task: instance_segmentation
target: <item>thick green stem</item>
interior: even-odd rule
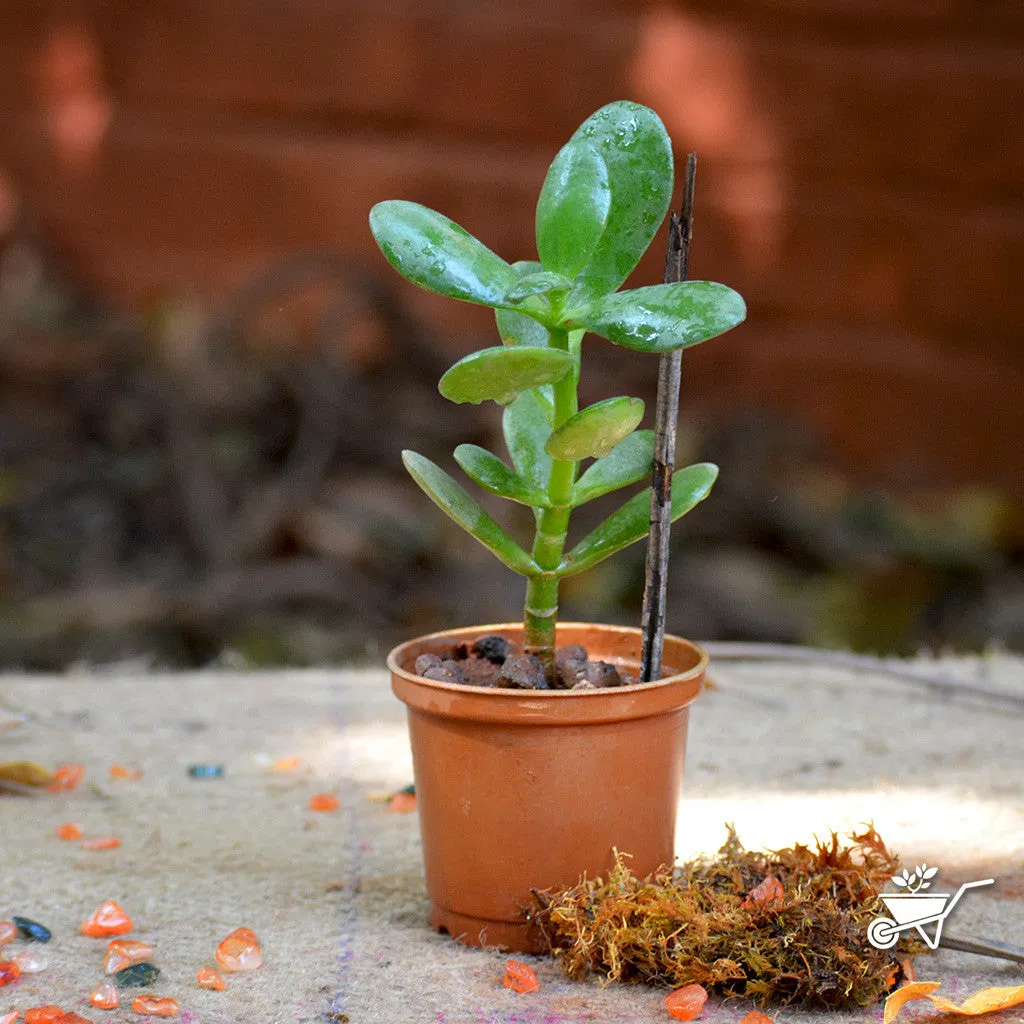
[[[557,620],[559,579],[554,573],[562,558],[566,540],[570,511],[568,504],[576,477],[577,462],[553,459],[546,492],[549,505],[538,514],[532,557],[544,574],[528,579],[524,615],[525,647],[540,658],[551,683],[555,681],[555,628]],[[553,426],[557,428],[578,411],[578,365],[576,370],[554,385],[554,409]],[[550,347],[569,350],[568,332],[550,329]]]

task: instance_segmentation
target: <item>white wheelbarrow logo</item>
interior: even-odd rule
[[[967,889],[993,884],[994,878],[964,883],[955,894],[923,892],[931,886],[930,880],[938,873],[938,868],[931,868],[922,863],[910,874],[906,869],[900,874],[892,877],[892,885],[908,891],[881,894],[880,898],[892,916],[876,918],[869,926],[867,932],[868,941],[877,949],[888,949],[896,945],[901,932],[915,928],[930,949],[935,950],[939,944],[943,924]],[[933,934],[929,935],[924,926],[934,924]]]

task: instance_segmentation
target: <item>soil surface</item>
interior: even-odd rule
[[[532,689],[561,689],[584,690],[618,687],[638,683],[637,679],[608,662],[590,660],[584,646],[576,644],[565,645],[556,649],[556,675],[553,681],[548,679],[540,658],[498,634],[487,634],[471,645],[463,643],[454,646],[446,657],[431,653],[420,655],[415,662],[415,672],[424,678],[444,682],[486,687]]]

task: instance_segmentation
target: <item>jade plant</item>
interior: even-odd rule
[[[417,203],[401,200],[382,201],[370,211],[370,228],[387,261],[405,278],[428,291],[493,308],[501,344],[476,351],[457,362],[439,379],[440,394],[455,403],[494,401],[503,407],[503,435],[512,466],[478,445],[462,444],[453,453],[458,466],[482,489],[533,509],[536,530],[529,550],[515,541],[445,470],[415,451],[403,451],[404,465],[421,488],[448,515],[527,582],[523,614],[525,650],[538,656],[552,679],[560,580],[585,570],[649,533],[650,487],[632,496],[592,532],[567,548],[571,510],[607,493],[636,484],[652,472],[655,433],[639,428],[644,415],[644,401],[630,396],[612,397],[580,409],[577,395],[584,335],[588,332],[634,352],[661,354],[696,344],[734,327],[746,316],[742,297],[721,283],[691,281],[619,290],[649,246],[669,210],[674,182],[671,142],[655,112],[634,102],[615,102],[591,115],[557,154],[548,171],[536,206],[537,261],[506,262],[451,219]],[[672,480],[671,516],[674,521],[707,496],[719,470],[708,462],[676,470]]]

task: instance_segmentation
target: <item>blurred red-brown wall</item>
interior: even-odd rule
[[[366,231],[367,210],[378,199],[403,196],[440,208],[511,260],[532,256],[532,206],[549,159],[582,119],[606,101],[632,97],[659,110],[681,155],[699,152],[697,223],[691,272],[735,285],[749,300],[748,324],[686,357],[686,397],[692,408],[720,414],[751,405],[779,410],[822,431],[851,468],[880,481],[906,485],[976,482],[1024,494],[1024,287],[1024,130],[1024,9],[1018,0],[698,0],[692,3],[442,0],[81,0],[5,0],[0,6],[4,44],[0,72],[0,213],[18,201],[39,217],[75,272],[100,293],[130,305],[188,289],[217,297],[275,256],[312,245],[339,249],[389,274]],[[470,344],[466,332],[489,329],[485,312],[436,300],[404,289],[454,352]],[[662,253],[652,251],[633,283],[658,280]]]

